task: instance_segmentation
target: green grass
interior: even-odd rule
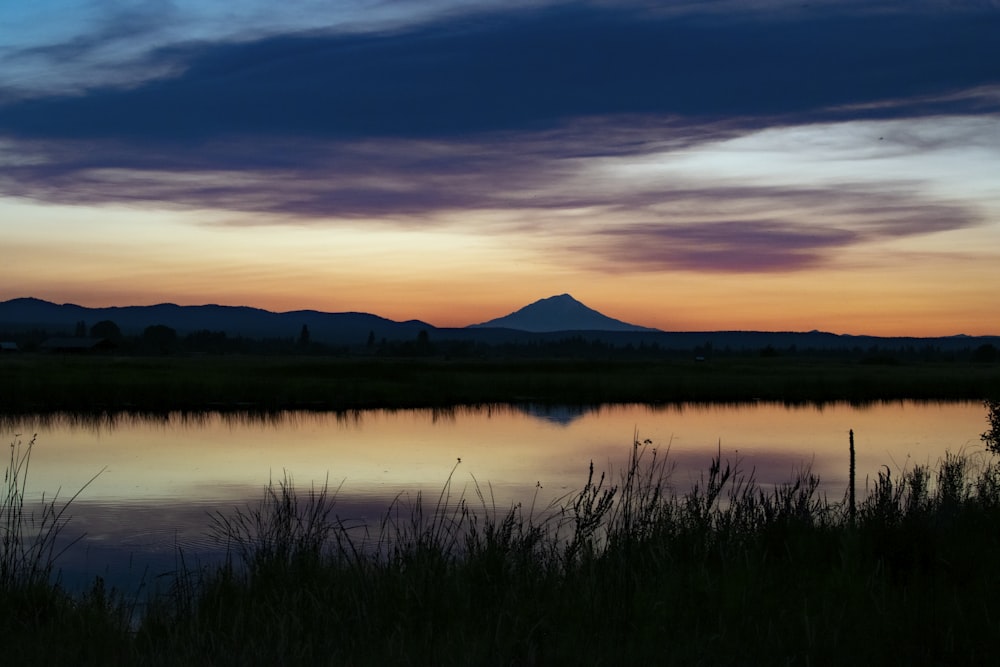
[[[1000,467],[993,459],[948,455],[934,471],[922,466],[894,474],[888,468],[861,494],[853,521],[846,500],[821,497],[818,478],[805,472],[779,488],[764,489],[752,474],[718,458],[691,489],[674,488],[670,458],[647,442],[636,442],[626,467],[602,474],[591,467],[581,489],[550,507],[497,507],[486,484],[470,498],[453,496],[450,477],[436,499],[394,503],[378,526],[354,526],[337,517],[336,491],[324,486],[299,491],[289,477],[270,485],[259,503],[212,519],[209,531],[230,548],[230,561],[215,569],[182,568],[166,593],[150,598],[134,623],[122,598],[98,586],[80,598],[30,579],[4,589],[0,603],[0,639],[12,664],[272,664],[423,665],[624,664],[644,662],[685,665],[795,664],[974,664],[990,662],[1000,649]]]
[[[0,359],[0,413],[71,411],[146,411],[243,409],[274,410],[292,408],[335,410],[389,407],[435,407],[528,401],[566,404],[690,402],[701,401],[722,402],[760,400],[791,402],[860,401],[909,399],[944,400],[979,400],[1000,393],[1000,365],[965,362],[918,362],[885,367],[846,360],[795,357],[732,357],[701,363],[693,361],[481,361],[349,359],[326,357],[76,357],[39,354]]]

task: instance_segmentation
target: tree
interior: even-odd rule
[[[996,362],[998,356],[998,352],[995,346],[991,344],[983,344],[977,348],[973,353],[973,361],[977,362],[986,363]]]
[[[96,338],[102,338],[116,342],[120,341],[122,337],[121,331],[117,324],[109,320],[103,320],[93,325],[90,330],[90,336]]]
[[[422,329],[418,333],[416,340],[416,353],[420,355],[425,355],[430,354],[433,350],[432,346],[430,342],[428,331]]]
[[[309,346],[310,340],[310,333],[307,325],[303,324],[298,341],[298,345],[304,348]]]
[[[76,323],[75,330],[75,337],[80,338],[86,337],[86,325],[85,321],[81,320]]]
[[[159,324],[149,326],[144,330],[142,338],[144,343],[148,346],[153,347],[164,353],[168,352],[174,345],[177,340],[177,334],[175,330],[165,325]]]
[[[996,454],[1000,454],[1000,399],[988,399],[983,403],[987,409],[987,420],[990,427],[985,433],[981,434],[981,438],[985,444],[988,450]]]

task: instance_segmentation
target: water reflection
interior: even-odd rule
[[[515,408],[527,415],[545,421],[564,426],[568,426],[590,413],[598,410],[600,406],[566,406],[529,403],[516,405]]]
[[[679,494],[704,472],[715,453],[736,461],[763,486],[785,483],[806,466],[821,477],[823,492],[839,501],[847,485],[848,430],[855,430],[859,488],[885,464],[895,472],[917,463],[934,465],[946,451],[980,451],[984,416],[981,404],[893,402],[858,406],[839,404],[789,406],[777,404],[707,405],[610,405],[573,408],[533,405],[459,406],[451,409],[326,412],[129,413],[32,415],[0,421],[2,435],[38,433],[29,482],[29,492],[75,491],[100,469],[107,468],[72,506],[69,535],[88,534],[61,564],[67,573],[137,573],[173,569],[177,545],[191,558],[216,557],[206,536],[210,514],[258,501],[268,480],[290,475],[299,488],[327,481],[338,490],[336,512],[342,520],[377,523],[393,498],[436,497],[459,458],[452,493],[474,500],[476,480],[501,508],[515,501],[541,506],[582,486],[590,460],[599,470],[624,464],[635,435],[666,452],[677,468],[671,481]]]

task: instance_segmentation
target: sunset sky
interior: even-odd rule
[[[366,311],[397,320],[419,318],[437,326],[461,326],[498,317],[540,298],[566,292],[613,318],[668,330],[810,330],[879,335],[1000,334],[1000,2],[927,0],[584,2],[433,0],[36,0],[0,3],[0,300],[27,296],[88,306],[219,303],[276,310]]]

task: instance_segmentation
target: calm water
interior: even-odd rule
[[[153,419],[127,417],[87,420],[66,416],[1,423],[0,433],[10,442],[18,432],[24,441],[37,432],[29,479],[29,493],[71,495],[103,467],[103,471],[73,504],[66,536],[86,535],[59,561],[65,582],[89,580],[97,573],[124,587],[174,567],[178,545],[184,548],[185,559],[217,559],[218,547],[207,537],[208,514],[256,503],[269,479],[291,475],[299,489],[327,481],[338,488],[337,511],[341,518],[376,522],[394,497],[412,498],[420,491],[433,503],[455,465],[454,490],[473,500],[475,480],[504,507],[517,500],[530,504],[537,491],[538,507],[583,485],[590,460],[598,470],[620,466],[629,453],[634,433],[668,453],[677,466],[672,480],[680,493],[704,471],[717,451],[755,473],[761,485],[783,483],[806,466],[819,475],[830,498],[840,500],[847,485],[849,429],[855,430],[859,486],[886,464],[894,473],[916,463],[933,465],[948,451],[981,452],[986,413],[981,404],[893,402],[862,407],[839,404],[793,408],[778,404],[650,406],[632,405],[580,409],[495,406],[449,410],[364,411],[351,414],[288,412],[266,417],[181,413]]]

